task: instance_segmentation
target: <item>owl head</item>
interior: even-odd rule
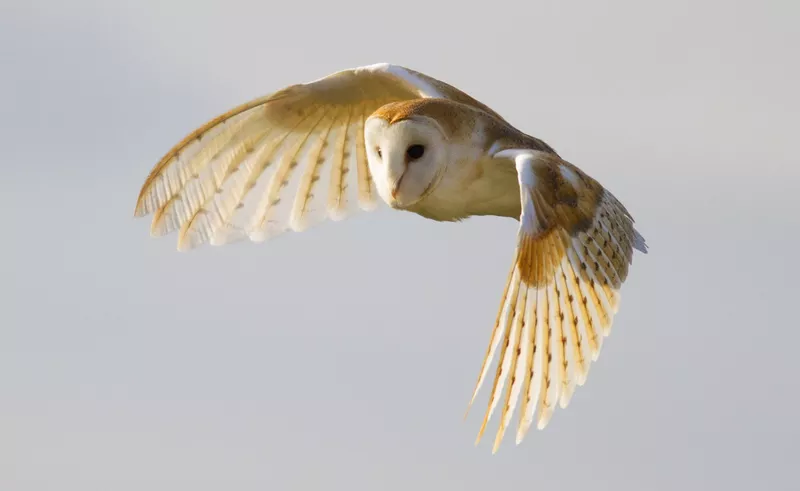
[[[436,119],[422,114],[416,114],[405,111],[402,104],[388,104],[366,119],[364,136],[369,167],[378,192],[382,199],[393,208],[406,208],[420,201],[433,191],[443,175],[449,161],[448,136]]]

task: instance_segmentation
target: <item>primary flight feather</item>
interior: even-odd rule
[[[477,215],[512,217],[519,221],[514,259],[470,406],[488,374],[495,356],[499,357],[486,411],[476,444],[495,410],[499,410],[499,424],[493,451],[498,448],[516,407],[520,409],[516,440],[519,444],[534,421],[540,430],[546,426],[557,404],[565,409],[576,387],[585,383],[591,363],[597,359],[604,337],[608,335],[634,251],[647,252],[644,238],[635,230],[630,213],[608,190],[577,167],[561,158],[549,145],[516,129],[490,108],[449,84],[408,68],[384,63],[340,71],[309,83],[293,85],[240,106],[204,124],[171,149],[152,170],[141,189],[136,205],[135,216],[153,215],[151,232],[155,237],[178,231],[178,248],[185,251],[205,243],[220,245],[244,239],[263,241],[289,230],[301,231],[328,218],[338,221],[356,210],[373,210],[381,200],[396,209],[410,211],[437,221],[454,221]]]

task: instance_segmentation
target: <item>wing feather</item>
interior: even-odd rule
[[[538,321],[537,313],[538,301],[538,291],[529,291],[528,298],[528,306],[526,314],[526,325],[528,332],[526,343],[522,347],[522,351],[526,353],[526,362],[525,379],[522,390],[523,394],[520,410],[520,420],[516,439],[519,442],[524,431],[532,419],[532,411],[536,408],[537,401],[533,395],[540,393],[536,385],[539,379],[538,375],[540,368],[537,358],[537,341],[538,331],[537,327]],[[539,265],[534,261],[530,254],[527,258],[527,268],[536,274]],[[495,443],[495,452],[498,445]]]
[[[597,239],[583,232],[580,233],[577,239],[583,248],[583,252],[587,257],[595,266],[593,271],[598,282],[609,304],[612,314],[617,312],[619,303],[619,293],[613,289],[612,285],[622,283],[614,265],[605,251],[606,246],[601,245],[600,240],[606,240],[604,231],[598,227]]]
[[[257,100],[242,106],[238,107],[200,127],[171,149],[153,169],[147,179],[140,193],[135,212],[135,216],[143,216],[155,212],[178,193],[189,180],[194,178],[222,148],[232,140],[244,126],[258,118],[258,111],[254,108],[261,101]]]
[[[577,385],[582,384],[585,379],[586,369],[586,362],[584,358],[584,343],[582,338],[579,333],[577,319],[573,312],[572,303],[568,298],[568,292],[566,284],[566,276],[563,268],[563,264],[560,264],[556,273],[555,283],[561,297],[561,303],[563,307],[563,322],[564,334],[567,340],[567,357],[571,361],[568,379],[564,380],[565,386],[562,392],[560,400],[560,407],[566,408]],[[562,251],[558,251],[559,255]]]
[[[544,302],[544,291],[535,287],[531,293],[537,301],[533,313],[532,320],[534,327],[534,334],[530,348],[533,360],[527,394],[528,404],[525,412],[521,414],[522,420],[518,429],[517,441],[521,441],[520,433],[523,434],[527,432],[534,418],[534,414],[538,407],[541,394],[542,380],[542,374],[544,370],[543,330],[544,318],[542,314],[542,306]],[[533,266],[531,271],[538,276],[544,272],[540,255],[535,255],[530,262]]]
[[[517,366],[520,354],[520,344],[523,331],[523,324],[522,320],[525,314],[526,309],[527,289],[521,288],[517,288],[517,299],[511,321],[511,342],[507,345],[505,356],[510,362],[504,372],[504,379],[499,388],[502,391],[502,384],[510,379],[510,386],[506,393],[506,396],[501,410],[500,423],[496,436],[495,443],[495,448],[500,444],[513,411],[510,412],[512,396],[515,400],[519,391],[517,373]]]
[[[594,254],[590,245],[594,243],[590,240],[580,240],[585,234],[581,232],[578,238],[574,238],[571,250],[579,263],[584,276],[588,277],[588,284],[587,288],[592,298],[593,303],[600,316],[604,332],[610,328],[611,318],[616,311],[616,299],[618,295],[611,290],[608,269],[605,259]]]
[[[332,130],[336,124],[339,117],[340,110],[334,110],[334,114],[329,117],[330,123],[326,127],[321,138],[314,141],[313,147],[310,151],[309,164],[306,168],[299,186],[298,192],[295,197],[290,220],[291,228],[297,231],[301,231],[305,229],[309,203],[312,198],[312,191],[315,184],[319,179],[321,168],[326,159],[322,155],[324,148],[327,143]]]
[[[520,283],[515,271],[515,275],[511,281],[511,287],[506,305],[504,307],[504,314],[502,319],[503,333],[503,348],[500,352],[500,358],[498,363],[488,406],[476,443],[480,440],[488,422],[499,400],[505,382],[506,376],[509,370],[510,358],[508,355],[508,348],[511,343],[512,327],[512,320],[514,316]]]
[[[257,151],[253,151],[255,146],[247,145],[239,148],[239,155],[228,163],[225,175],[216,180],[214,189],[209,188],[204,190],[202,203],[198,202],[191,207],[191,213],[187,219],[177,222],[181,224],[179,234],[179,248],[186,248],[192,244],[199,243],[210,240],[217,230],[225,224],[229,216],[246,190],[248,185],[265,153],[271,148],[261,142]],[[262,136],[262,140],[266,140],[270,132],[265,132]],[[179,199],[171,202],[178,203]]]
[[[374,188],[368,165],[364,138],[355,138],[356,159],[358,195],[359,206],[367,212],[375,207]],[[369,114],[362,114],[358,121],[356,129],[358,135],[363,135],[364,129],[365,121]]]
[[[558,371],[558,379],[553,383],[559,385],[556,399],[562,404],[570,397],[563,394],[571,392],[570,383],[569,384],[571,364],[569,358],[567,345],[568,341],[565,325],[565,319],[563,301],[560,287],[558,281],[559,277],[558,264],[553,264],[553,268],[555,272],[555,277],[550,285],[553,301],[553,314],[551,322],[553,323],[555,330],[554,338],[556,345],[554,352],[557,357],[555,364]],[[560,256],[559,244],[555,243],[551,252],[554,258]]]
[[[216,196],[215,208],[217,212],[214,216],[215,220],[210,226],[210,244],[219,245],[230,242],[235,238],[242,238],[247,237],[236,224],[236,215],[245,205],[244,201],[248,193],[256,187],[261,177],[267,170],[275,151],[282,139],[276,132],[268,132],[259,146],[252,151],[240,168],[229,177],[224,187]],[[193,243],[202,243],[203,240],[198,240]],[[234,232],[240,232],[234,237]]]
[[[500,333],[504,331],[505,327],[504,320],[506,313],[506,307],[512,285],[516,285],[518,278],[515,278],[517,268],[515,266],[510,269],[505,285],[505,288],[501,298],[501,307],[498,312],[492,332],[491,337],[479,374],[479,376],[474,388],[472,398],[468,406],[465,416],[467,416],[477,394],[489,370],[491,361],[498,346],[501,338]]]
[[[595,327],[596,320],[589,311],[588,298],[582,287],[581,280],[576,271],[575,265],[568,253],[564,258],[566,265],[566,271],[568,283],[568,295],[577,307],[578,316],[579,322],[578,327],[580,333],[587,342],[589,349],[589,355],[592,361],[596,361],[599,354],[601,340],[599,338],[598,331]],[[587,364],[587,376],[589,366]]]
[[[163,199],[156,210],[152,221],[151,232],[154,236],[162,236],[180,229],[185,222],[191,221],[209,197],[217,190],[224,180],[246,155],[246,149],[250,147],[269,130],[255,121],[249,121],[235,135],[229,136],[216,152],[199,152],[192,160],[188,168],[190,175],[180,174],[180,183],[169,188],[175,192],[162,195]]]
[[[345,187],[344,173],[345,161],[345,153],[348,143],[348,135],[351,124],[353,113],[357,108],[353,107],[348,110],[347,119],[345,125],[339,129],[336,139],[335,147],[333,151],[330,178],[328,206],[332,219],[339,219],[345,216],[346,200],[344,193]]]
[[[314,122],[309,131],[303,133],[293,132],[283,141],[284,146],[279,153],[280,157],[275,172],[271,175],[267,191],[255,213],[251,227],[251,231],[264,231],[266,223],[271,222],[278,205],[282,200],[282,193],[289,183],[290,178],[299,164],[298,156],[302,150],[311,139],[326,116],[327,109],[320,108],[315,114]]]
[[[543,390],[537,424],[538,429],[543,429],[549,421],[557,403],[561,381],[560,377],[563,366],[559,352],[560,338],[556,337],[560,330],[556,322],[558,308],[554,288],[554,282],[552,277],[544,289],[547,302],[547,321],[544,345],[546,352],[546,370],[543,374]],[[547,264],[547,270],[554,273],[557,266],[557,261],[555,241],[551,241],[546,245],[550,248],[543,254],[543,260]]]
[[[540,388],[537,411],[539,421],[536,426],[541,426],[543,421],[549,420],[550,405],[547,397],[551,386],[551,369],[552,355],[550,338],[551,334],[548,287],[541,287],[537,289],[543,301],[540,311],[541,321],[539,325],[541,330],[541,341],[540,348],[542,351],[542,366]],[[549,262],[548,252],[543,251],[540,260],[544,263]]]
[[[595,282],[590,268],[582,256],[576,248],[574,241],[567,250],[567,254],[570,260],[573,270],[576,274],[576,280],[582,294],[581,300],[585,307],[588,314],[591,318],[591,327],[596,330],[594,336],[597,342],[597,351],[599,352],[603,342],[602,335],[609,329],[610,323],[610,319],[597,294],[594,288]]]

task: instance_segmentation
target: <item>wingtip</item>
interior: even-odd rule
[[[553,408],[546,408],[542,411],[537,424],[537,429],[542,430],[546,428],[550,421],[552,417],[553,413]]]
[[[488,420],[488,417],[485,417],[483,421],[475,441],[475,445],[477,446],[480,442],[485,431]]]
[[[379,202],[373,198],[359,200],[358,205],[360,210],[367,212],[373,211],[379,206]]]
[[[149,213],[146,206],[141,194],[137,199],[133,214],[133,218],[139,218],[145,216]]]
[[[647,244],[645,239],[638,231],[634,230],[634,248],[638,250],[644,254],[648,253],[649,246]]]
[[[149,176],[141,187],[137,196],[134,212],[134,217],[140,217],[148,215],[156,209],[153,205],[155,200],[152,194],[152,190],[154,182],[153,176]]]
[[[307,230],[310,224],[306,216],[301,217],[297,217],[293,215],[289,221],[289,229],[296,233],[300,233]]]
[[[467,418],[471,409],[472,403],[470,402],[467,407],[463,415],[463,417],[462,421],[466,421]]]
[[[178,252],[187,252],[197,247],[199,244],[192,240],[191,239],[190,235],[182,231],[179,235],[178,240],[176,246]]]
[[[344,205],[340,203],[337,203],[329,206],[327,211],[327,215],[329,219],[335,222],[341,221],[347,218],[350,214]]]
[[[526,419],[521,421],[517,432],[515,441],[517,445],[521,444],[528,432],[530,427],[530,420]]]
[[[501,420],[499,429],[498,430],[493,446],[492,454],[496,453],[500,446],[502,442],[505,433],[505,429],[503,425],[503,420]]]
[[[156,211],[151,222],[150,231],[150,237],[156,238],[164,236],[168,234],[174,230],[166,221],[166,216],[163,211],[163,209]]]
[[[570,387],[568,390],[566,389],[560,394],[559,399],[559,407],[562,409],[566,409],[571,401],[572,396],[574,392],[574,388]]]

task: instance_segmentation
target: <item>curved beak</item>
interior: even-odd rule
[[[393,199],[395,199],[404,176],[406,175],[405,171],[397,180],[393,185],[391,189],[391,195]]]

